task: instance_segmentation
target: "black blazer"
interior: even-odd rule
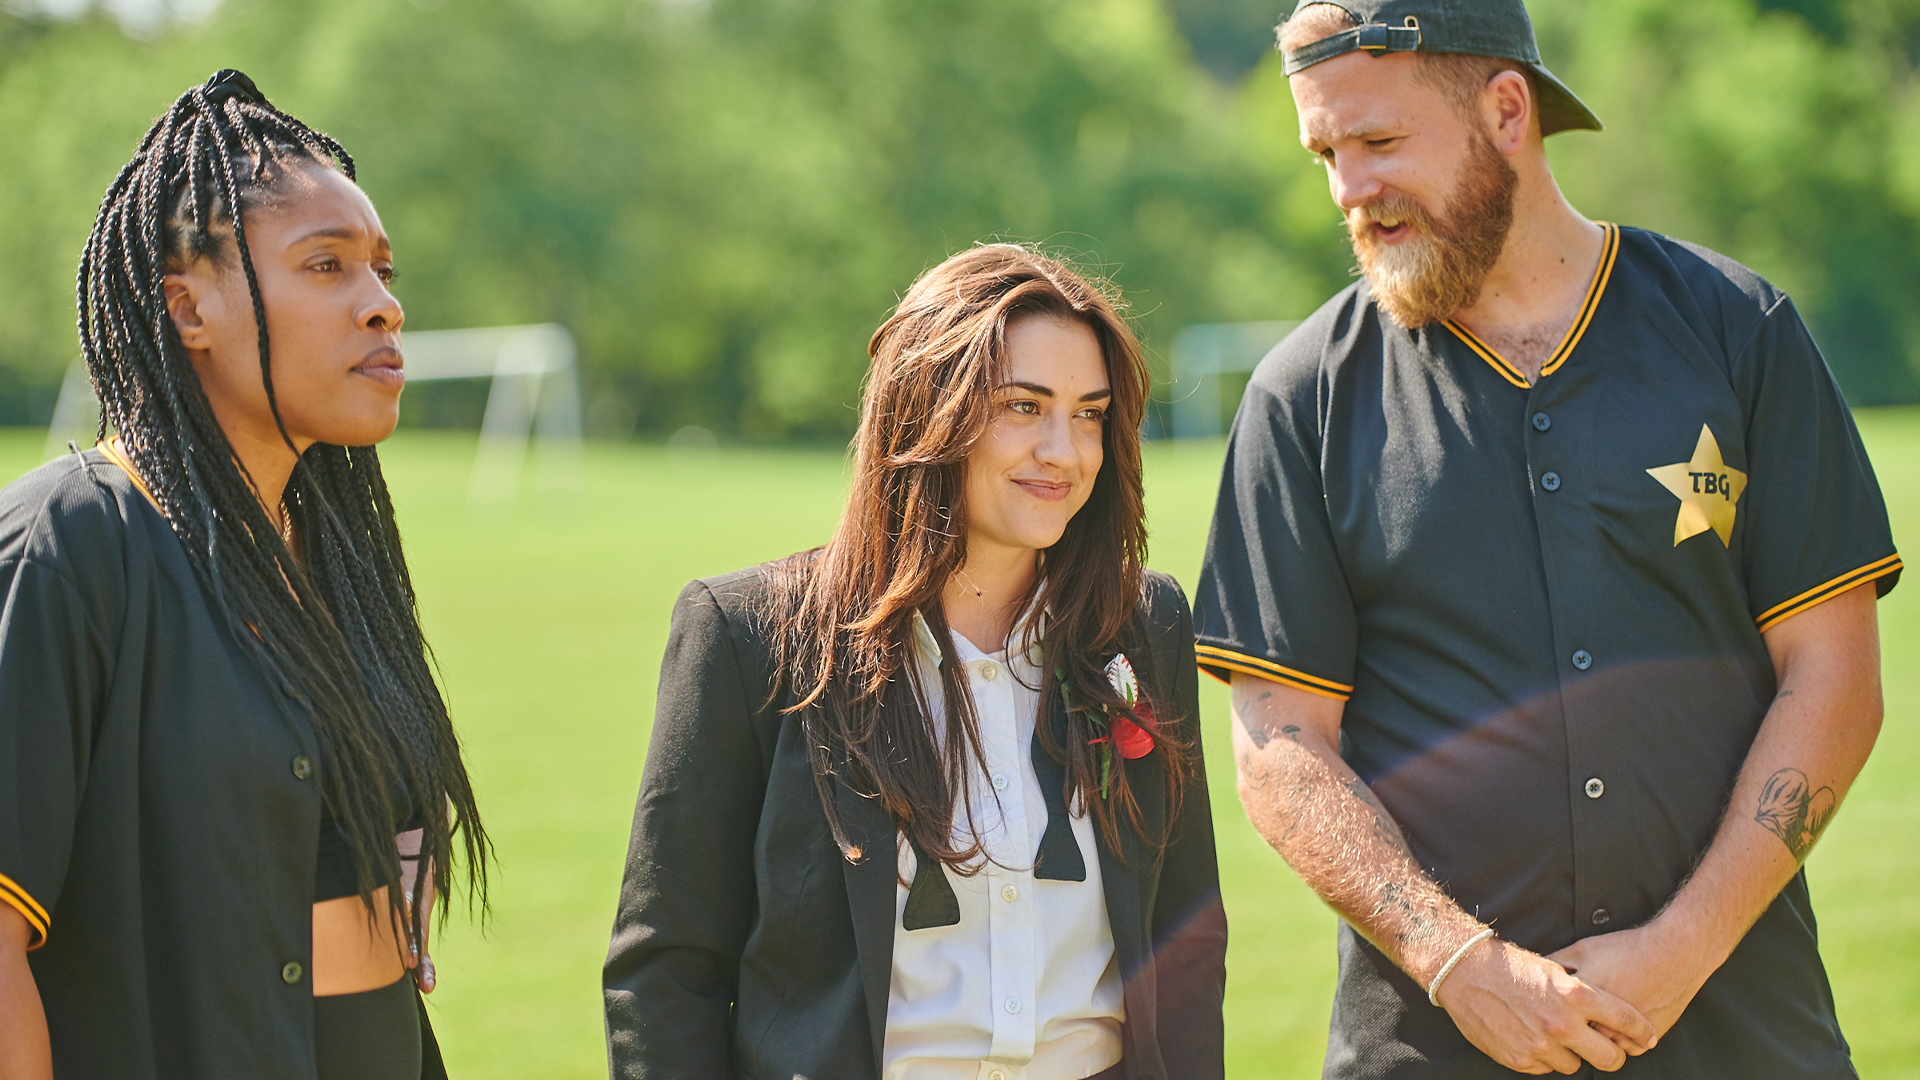
[[[865,859],[850,863],[833,844],[797,721],[766,702],[772,674],[763,627],[770,593],[764,567],[690,583],[675,607],[618,911],[603,980],[611,1071],[616,1079],[878,1080],[880,1070],[896,920],[896,829],[879,803],[839,786],[837,808]],[[1152,659],[1130,656],[1152,697],[1173,706],[1175,731],[1192,749],[1193,772],[1163,853],[1123,826],[1122,852],[1098,851],[1111,930],[1125,986],[1124,1073],[1131,1080],[1218,1078],[1224,1073],[1222,1013],[1226,935],[1200,738],[1191,615],[1176,582],[1150,572],[1138,616]],[[1124,764],[1152,836],[1167,822],[1168,800],[1162,764],[1151,755]]]

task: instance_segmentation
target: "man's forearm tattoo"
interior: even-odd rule
[[[1253,745],[1255,749],[1263,749],[1271,742],[1272,736],[1263,728],[1248,725],[1244,729],[1248,739]],[[1301,728],[1296,725],[1284,725],[1281,734],[1298,745]]]
[[[1769,778],[1760,796],[1755,820],[1778,836],[1797,860],[1803,861],[1830,820],[1836,808],[1836,797],[1830,786],[1814,789],[1804,773],[1790,767],[1779,770]]]
[[[1424,941],[1434,936],[1440,928],[1439,910],[1432,901],[1416,902],[1414,892],[1404,882],[1390,881],[1378,885],[1376,903],[1371,915],[1375,918],[1397,911],[1403,916],[1404,922],[1394,933],[1395,940],[1402,945]]]

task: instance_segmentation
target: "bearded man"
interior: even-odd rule
[[[1326,1076],[1457,1078],[1617,1069],[1642,1078],[1853,1078],[1818,951],[1802,862],[1868,756],[1882,717],[1875,604],[1901,570],[1877,483],[1840,393],[1790,300],[1746,268],[1701,247],[1581,217],[1555,185],[1543,138],[1600,122],[1542,66],[1521,0],[1306,0],[1280,31],[1304,146],[1322,159],[1364,272],[1259,365],[1236,419],[1197,601],[1201,665],[1231,683],[1240,794],[1254,825],[1343,920]]]

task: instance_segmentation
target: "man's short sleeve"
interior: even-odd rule
[[[1233,672],[1255,675],[1322,696],[1344,700],[1351,695],[1356,646],[1356,619],[1331,529],[1319,469],[1320,434],[1311,378],[1289,393],[1279,353],[1275,353],[1251,383],[1234,422],[1196,598],[1197,651],[1202,668],[1228,682]]]
[[[99,688],[104,685],[104,657],[83,602],[67,575],[57,568],[17,556],[0,563],[0,901],[22,913],[34,931],[30,949],[44,944],[51,929],[51,915],[67,872]]]
[[[1747,410],[1748,484],[1742,509],[1746,518],[1744,569],[1751,612],[1761,631],[1865,582],[1873,581],[1880,596],[1891,590],[1901,569],[1881,491],[1850,412],[1822,356],[1790,300],[1782,297],[1774,304],[1734,363],[1733,380]]]

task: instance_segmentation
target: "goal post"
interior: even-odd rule
[[[565,326],[540,324],[403,333],[401,345],[407,382],[487,378],[491,382],[468,491],[469,509],[498,513],[509,510],[520,484],[530,443],[538,440],[542,487],[566,493],[579,486],[582,421],[575,340]],[[44,456],[48,460],[68,452],[69,440],[83,447],[93,443],[100,415],[83,357],[70,363],[50,422]]]

